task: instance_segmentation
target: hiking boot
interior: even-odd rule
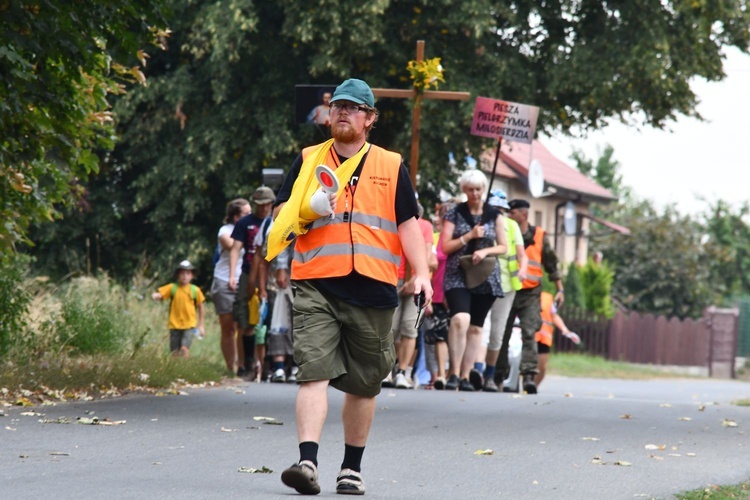
[[[469,381],[472,385],[475,391],[478,391],[482,390],[484,383],[482,374],[476,369],[471,369],[469,376]]]
[[[528,394],[537,394],[537,387],[534,381],[534,374],[523,374],[523,390]]]
[[[400,372],[396,374],[395,381],[395,386],[396,388],[405,389],[411,389],[412,385],[406,377],[404,373]]]
[[[283,483],[288,486],[296,490],[298,493],[308,495],[315,495],[320,493],[320,487],[318,483],[318,473],[317,468],[313,462],[306,460],[291,466],[282,472],[281,477]]]
[[[340,494],[363,495],[365,494],[365,487],[360,473],[348,468],[341,470],[337,478],[336,493]]]
[[[284,371],[281,367],[275,371],[271,377],[271,382],[276,383],[282,383],[286,382],[286,376]]]
[[[484,387],[483,385],[482,389],[484,392],[499,392],[499,389],[493,378],[487,378],[484,383]]]
[[[459,391],[470,392],[474,392],[475,390],[473,384],[466,379],[461,379],[459,383],[458,388]]]
[[[449,378],[445,385],[445,390],[454,391],[458,389],[459,380],[458,378],[455,374],[451,374]]]

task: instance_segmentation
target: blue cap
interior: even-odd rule
[[[347,100],[359,104],[364,104],[371,107],[374,107],[374,96],[368,84],[362,80],[356,79],[347,79],[335,89],[330,102],[334,102],[340,100]]]
[[[507,199],[507,195],[503,190],[499,189],[491,190],[490,197],[488,201],[490,206],[499,207],[505,209],[510,209]]]

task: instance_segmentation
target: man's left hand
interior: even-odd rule
[[[554,299],[555,303],[558,308],[562,306],[564,302],[564,294],[562,291],[558,291],[555,296]]]

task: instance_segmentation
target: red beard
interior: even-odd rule
[[[337,122],[332,124],[331,130],[332,136],[336,141],[343,143],[348,144],[356,142],[358,136],[354,129],[350,124],[346,123],[341,123]]]

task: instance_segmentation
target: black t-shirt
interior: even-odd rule
[[[396,287],[387,283],[372,279],[353,271],[349,275],[340,277],[314,279],[310,280],[321,292],[330,294],[346,302],[357,306],[379,308],[394,308],[398,306],[398,297]],[[414,190],[408,171],[402,161],[397,182],[396,201],[395,213],[397,226],[413,217],[418,217],[418,209]],[[300,153],[293,163],[291,169],[277,195],[275,206],[288,201],[293,185],[299,174],[303,161]],[[365,157],[358,166],[350,180],[350,185],[356,189],[356,183],[361,174]],[[348,160],[337,153],[340,163]]]
[[[231,235],[232,239],[242,241],[245,252],[242,264],[242,272],[249,274],[253,257],[256,250],[254,242],[256,236],[260,230],[264,219],[259,217],[252,213],[250,213],[237,221]]]

